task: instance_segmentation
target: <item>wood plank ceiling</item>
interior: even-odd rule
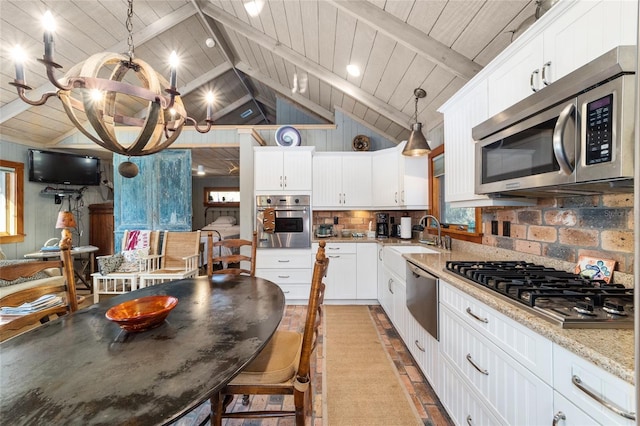
[[[277,124],[276,99],[280,98],[299,107],[322,122],[332,123],[336,107],[396,141],[406,139],[414,111],[413,88],[423,87],[428,96],[419,102],[418,119],[430,130],[443,122],[437,108],[460,88],[511,42],[513,32],[535,12],[536,0],[243,0],[134,0],[132,21],[135,56],[146,61],[160,74],[169,75],[168,55],[174,49],[181,59],[177,84],[188,113],[199,121],[205,119],[204,93],[212,89],[216,97],[214,118],[218,124]],[[128,4],[126,0],[75,1],[65,0],[1,0],[0,5],[1,24],[0,29],[0,139],[52,148],[62,139],[75,131],[59,102],[53,99],[43,106],[30,107],[18,99],[13,86],[14,72],[11,50],[18,43],[27,53],[26,80],[34,89],[29,96],[33,99],[53,87],[46,79],[43,66],[33,59],[43,57],[41,15],[49,9],[56,18],[55,59],[65,70],[100,51],[124,52],[128,50],[125,22]],[[227,175],[237,161],[237,151],[225,146],[224,151],[194,149],[194,164],[205,164],[207,172]],[[359,76],[348,75],[346,66],[356,64],[362,70]],[[260,12],[253,17],[247,11],[246,5],[262,5]],[[216,45],[209,48],[205,42],[210,37]],[[249,109],[253,112],[245,117],[239,115]]]

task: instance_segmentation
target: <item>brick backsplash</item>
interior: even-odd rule
[[[593,196],[541,199],[537,206],[522,208],[499,207],[483,208],[482,212],[483,230],[483,244],[511,250],[554,258],[569,262],[577,262],[580,255],[598,256],[617,261],[615,270],[633,274],[633,194],[609,194],[600,196]],[[503,236],[503,221],[511,222],[510,237]],[[491,223],[494,219],[498,221],[498,235],[491,235]]]
[[[376,213],[388,213],[390,218],[393,217],[396,224],[400,224],[400,219],[406,212],[412,219],[412,224],[415,225],[418,221],[427,211],[371,211],[354,210],[350,211],[313,211],[313,230],[320,224],[334,224],[334,217],[338,217],[338,224],[334,226],[334,232],[339,233],[343,230],[352,230],[356,232],[368,231],[369,220],[372,224],[372,230],[376,230]]]

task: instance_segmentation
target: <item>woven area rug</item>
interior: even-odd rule
[[[421,420],[405,389],[391,360],[383,347],[375,325],[366,306],[344,306],[324,305],[324,343],[323,394],[325,400],[323,416],[323,424],[330,426],[359,426],[424,425]]]

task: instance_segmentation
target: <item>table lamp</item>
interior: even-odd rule
[[[60,248],[72,248],[72,236],[71,231],[67,228],[74,228],[77,226],[74,215],[71,211],[60,211],[57,218],[56,229],[62,229],[61,233]]]

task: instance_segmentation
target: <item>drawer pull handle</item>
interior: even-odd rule
[[[288,275],[278,275],[278,278],[290,278],[290,276]]]
[[[395,294],[394,293],[392,289],[391,286],[393,282],[392,278],[391,280],[390,278],[388,281],[388,289],[391,294]]]
[[[599,403],[603,405],[615,413],[627,419],[636,420],[636,416],[635,413],[626,411],[607,400],[597,395],[583,384],[581,379],[576,375],[572,375],[572,383],[579,389],[593,399]]]
[[[286,294],[289,293],[291,292],[288,290],[282,292]]]
[[[330,250],[340,250],[340,247],[326,247]]]
[[[471,415],[468,415],[466,418],[466,422],[469,426],[473,426],[473,423]]]
[[[488,323],[489,322],[487,318],[482,318],[472,312],[470,307],[467,307],[466,310],[467,313],[474,318],[479,321],[484,323]]]
[[[336,255],[329,255],[326,257],[333,258],[339,258],[342,256]]]
[[[562,411],[558,411],[554,416],[553,419],[552,426],[557,426],[560,421],[562,420],[566,420],[566,416]]]
[[[468,361],[476,370],[484,375],[489,375],[489,372],[485,369],[483,369],[476,364],[469,353],[468,355],[467,353],[466,358]]]
[[[288,263],[291,261],[287,260],[278,260],[279,263]]]
[[[415,340],[415,344],[420,351],[425,352],[426,352],[424,347],[421,346],[418,340]]]

